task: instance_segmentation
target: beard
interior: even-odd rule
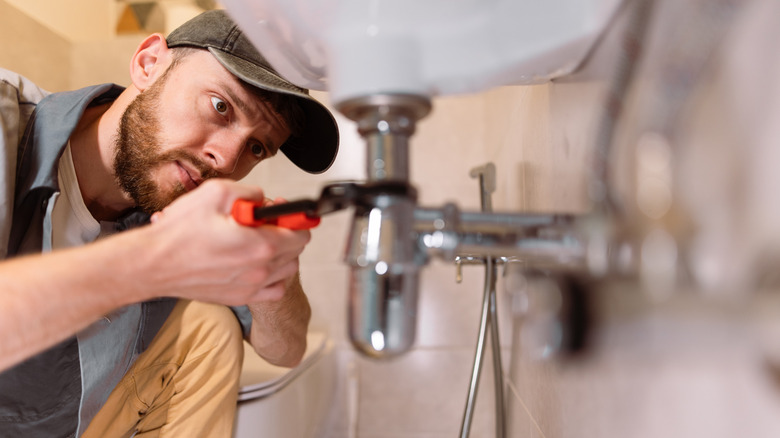
[[[149,214],[160,211],[188,190],[177,180],[171,189],[164,189],[153,179],[152,170],[166,162],[188,162],[199,171],[203,180],[216,176],[216,172],[205,163],[192,154],[181,150],[172,150],[161,154],[161,125],[158,115],[160,111],[160,96],[168,75],[168,70],[146,90],[138,95],[126,109],[121,118],[115,142],[114,172],[119,185],[133,200],[140,209]]]

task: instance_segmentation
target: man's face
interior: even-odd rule
[[[259,162],[274,155],[289,136],[289,130],[284,122],[272,107],[259,99],[225,68],[207,51],[197,51],[184,57],[179,64],[169,69],[146,90],[138,95],[128,107],[122,117],[116,142],[115,173],[121,187],[142,210],[151,213],[160,210],[182,194],[195,188],[207,178],[222,177],[237,180],[243,178]]]

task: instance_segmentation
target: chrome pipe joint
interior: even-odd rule
[[[357,123],[358,131],[366,143],[366,174],[368,184],[379,183],[388,190],[378,190],[360,199],[356,204],[347,247],[346,262],[350,267],[348,323],[351,342],[361,352],[374,358],[389,358],[405,352],[413,345],[416,333],[419,269],[424,262],[418,255],[414,230],[414,211],[417,201],[416,192],[409,182],[409,138],[414,132],[418,121],[430,112],[431,104],[428,98],[415,95],[372,95],[339,103],[336,108],[344,115]]]

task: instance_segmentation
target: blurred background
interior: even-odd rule
[[[489,162],[496,164],[497,188],[492,201],[496,211],[585,214],[592,210],[592,180],[598,151],[609,148],[609,184],[623,215],[614,229],[635,241],[643,256],[637,278],[613,276],[584,284],[590,318],[587,347],[577,352],[553,348],[535,328],[540,316],[526,304],[534,284],[519,270],[499,268],[498,310],[507,413],[507,437],[772,437],[780,435],[780,304],[777,293],[780,246],[780,171],[780,7],[776,1],[671,1],[629,1],[619,10],[594,51],[575,73],[545,84],[501,87],[483,93],[435,98],[433,112],[421,122],[411,144],[411,180],[420,193],[419,205],[437,207],[452,200],[463,210],[479,211],[479,182],[468,175],[471,169]],[[336,342],[339,362],[338,392],[323,438],[449,438],[459,432],[478,333],[485,270],[478,266],[464,266],[460,284],[453,263],[435,259],[421,271],[417,342],[411,352],[387,362],[363,358],[353,350],[346,335],[348,270],[343,261],[350,218],[349,211],[326,216],[302,257],[302,280],[313,308],[312,330],[323,332]],[[150,32],[166,33],[202,10],[221,7],[215,1],[35,0],[0,0],[0,67],[19,72],[52,93],[108,81],[127,86],[129,60],[139,41]],[[336,114],[343,142],[335,165],[323,175],[306,175],[280,156],[259,165],[245,181],[262,187],[270,197],[316,197],[327,182],[364,178],[364,148],[352,122]],[[471,437],[495,437],[492,367],[484,368]],[[328,93],[312,92],[327,104]]]

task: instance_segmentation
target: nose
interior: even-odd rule
[[[203,153],[207,162],[211,165],[213,169],[222,174],[229,175],[233,173],[236,169],[241,155],[248,140],[248,136],[240,132],[224,130],[224,131],[214,134],[205,145],[203,149]]]

